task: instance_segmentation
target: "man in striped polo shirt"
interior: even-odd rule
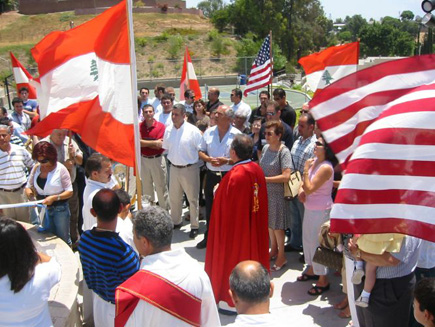
[[[94,325],[97,327],[107,327],[114,326],[115,310],[115,289],[122,283],[139,270],[139,259],[133,249],[122,240],[118,233],[115,232],[117,223],[117,217],[121,208],[119,199],[115,192],[109,189],[102,189],[96,193],[92,201],[92,207],[91,212],[97,219],[97,226],[84,232],[79,242],[78,248],[82,265],[83,273],[87,286],[92,290],[93,296],[93,303]]]
[[[0,203],[5,204],[21,203],[26,202],[24,194],[24,187],[27,181],[26,172],[26,167],[30,170],[33,166],[34,163],[28,151],[23,147],[10,143],[11,135],[12,132],[10,127],[6,125],[0,125]],[[23,208],[17,208],[3,209],[3,213],[4,215],[20,221],[29,222],[29,210],[28,206]]]

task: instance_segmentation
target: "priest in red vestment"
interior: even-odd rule
[[[235,136],[230,152],[231,159],[235,162],[234,166],[223,178],[216,191],[212,211],[212,217],[209,232],[205,262],[205,269],[210,278],[215,298],[221,309],[232,309],[234,305],[229,294],[229,277],[233,268],[241,261],[250,260],[258,261],[269,270],[268,208],[266,181],[262,170],[259,165],[251,161],[253,143],[251,138],[243,133]]]

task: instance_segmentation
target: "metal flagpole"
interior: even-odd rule
[[[272,43],[272,30],[270,30],[270,56],[271,68],[270,85],[270,94],[273,100],[273,83],[272,85],[273,79],[273,60]]]
[[[136,93],[137,87],[136,60],[134,42],[133,20],[132,9],[132,0],[126,0],[126,5],[128,24],[129,39],[130,61],[130,65],[132,97],[133,122],[134,128],[135,154],[135,167],[136,183],[137,203],[137,207],[139,210],[142,209],[142,185],[140,177],[140,142],[138,120],[138,111],[135,104],[137,103],[137,97]]]

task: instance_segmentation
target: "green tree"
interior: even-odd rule
[[[211,21],[219,32],[223,32],[223,31],[228,25],[231,21],[230,12],[226,9],[221,9],[214,12],[212,18],[211,16]]]
[[[198,3],[197,8],[202,10],[204,15],[205,16],[211,18],[215,12],[224,8],[224,5],[223,0],[213,0],[209,1],[202,1]]]
[[[346,25],[343,31],[349,31],[351,34],[351,41],[356,41],[358,38],[362,29],[368,25],[367,21],[360,15],[355,15],[351,17],[347,16],[345,19],[345,23]]]
[[[409,20],[413,20],[414,18],[415,17],[413,12],[409,10],[406,10],[402,12],[400,16],[402,21]]]
[[[172,35],[168,38],[168,42],[169,46],[167,50],[170,58],[172,59],[176,59],[178,57],[182,47],[183,43],[183,38],[179,35]]]

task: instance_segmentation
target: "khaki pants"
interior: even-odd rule
[[[21,189],[14,192],[10,192],[0,191],[0,204],[7,204],[22,203],[27,202],[26,198],[24,194],[24,188]],[[7,217],[12,218],[19,221],[30,223],[30,212],[29,207],[20,207],[22,208],[17,208],[3,209],[3,215]]]
[[[155,185],[159,206],[164,209],[169,210],[168,203],[168,199],[167,178],[166,163],[164,158],[165,157],[161,156],[156,158],[151,158],[141,157],[141,176],[143,188],[143,194],[151,197],[152,201],[154,198],[154,188],[153,184]]]
[[[190,217],[191,229],[198,229],[199,225],[198,219],[199,203],[199,190],[200,186],[199,169],[198,163],[185,168],[178,168],[171,165],[170,169],[169,194],[171,209],[171,216],[172,220],[175,225],[181,224],[182,220],[182,206],[183,192],[185,193],[189,202]]]

